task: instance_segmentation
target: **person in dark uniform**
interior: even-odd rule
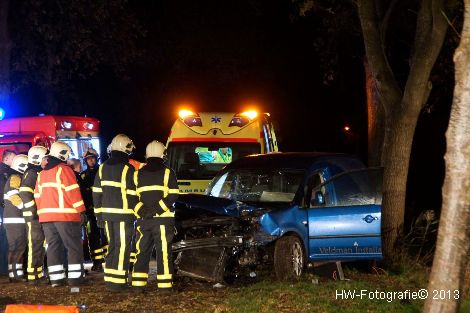
[[[104,258],[107,252],[107,241],[103,229],[98,227],[96,218],[94,214],[93,205],[92,189],[96,175],[98,171],[98,160],[99,156],[96,150],[90,147],[86,152],[83,157],[86,168],[80,175],[79,184],[86,209],[87,221],[87,227],[88,247],[91,259],[93,262],[92,270],[101,272],[103,269],[102,263],[104,262]]]
[[[156,250],[157,262],[157,291],[162,292],[168,292],[172,290],[173,284],[173,265],[171,244],[174,236],[174,203],[177,199],[179,192],[176,175],[173,171],[164,164],[165,145],[155,140],[149,143],[146,148],[146,156],[147,162],[145,166],[134,173],[134,180],[139,201],[136,207],[137,222],[136,255],[136,261],[133,268],[132,277],[132,286],[136,292],[141,292],[147,284],[150,258],[154,246]]]
[[[22,176],[28,165],[28,156],[20,154],[15,156],[12,161],[11,167],[14,172],[10,176],[6,182],[4,190],[4,197],[5,207],[3,220],[7,236],[9,250],[8,251],[8,265],[10,282],[14,282],[25,281],[24,269],[23,268],[24,255],[27,245],[25,220],[23,216],[23,202],[19,196],[19,192]]]
[[[24,204],[23,212],[23,216],[26,222],[28,249],[27,266],[28,282],[36,285],[47,282],[43,279],[43,267],[45,251],[44,247],[45,237],[41,224],[39,222],[39,217],[37,213],[37,208],[34,196],[34,190],[37,180],[38,174],[42,169],[40,165],[47,152],[46,148],[42,146],[34,146],[28,150],[28,166],[24,174],[19,191],[19,195]]]
[[[93,196],[94,211],[98,225],[104,223],[106,235],[109,244],[108,248],[108,252],[105,258],[104,275],[105,284],[107,289],[114,292],[124,291],[127,287],[130,254],[132,246],[132,238],[134,234],[135,209],[137,202],[137,197],[133,178],[134,174],[134,170],[133,166],[129,164],[129,156],[135,147],[131,139],[127,135],[119,134],[113,138],[111,145],[111,157],[100,165],[92,188]]]
[[[2,161],[0,164],[0,274],[3,274],[7,272],[8,246],[5,230],[3,225],[3,221],[4,201],[3,202],[4,188],[5,184],[10,175],[14,172],[10,167],[13,158],[17,153],[12,150],[4,150],[2,156]]]

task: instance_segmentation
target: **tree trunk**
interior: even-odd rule
[[[366,60],[364,62],[365,76],[366,80],[365,83],[368,117],[368,166],[373,167],[382,165],[382,151],[385,132],[385,113],[379,97],[375,81],[370,70],[370,68]]]
[[[0,0],[0,107],[4,107],[8,105],[10,92],[10,67],[11,47],[12,45],[9,37],[8,26],[9,0]]]
[[[470,152],[470,94],[470,73],[468,69],[470,65],[470,0],[465,0],[464,23],[460,44],[454,55],[455,69],[455,84],[454,97],[448,129],[446,135],[447,142],[446,163],[446,175],[443,188],[443,202],[438,235],[436,252],[434,258],[428,289],[429,296],[425,303],[424,312],[458,312],[461,298],[462,298],[462,290],[470,244],[470,229],[469,225],[470,215]],[[432,298],[433,290],[441,290],[450,291],[445,297]]]

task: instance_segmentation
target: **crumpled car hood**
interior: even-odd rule
[[[202,213],[208,213],[208,212],[219,215],[224,215],[239,218],[241,211],[254,212],[262,209],[229,199],[219,198],[205,195],[193,194],[184,194],[180,196],[175,204],[176,216],[179,217],[183,217],[189,215],[198,215]]]

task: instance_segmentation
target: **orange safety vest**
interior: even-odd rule
[[[39,222],[80,222],[80,213],[85,211],[85,207],[75,175],[72,169],[64,163],[61,163],[50,169],[41,171],[38,176],[35,188],[34,196],[36,201],[37,209],[37,213],[39,217]]]

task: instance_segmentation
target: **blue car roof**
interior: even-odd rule
[[[356,157],[348,154],[332,153],[308,152],[288,152],[286,153],[277,153],[253,155],[241,158],[232,162],[225,167],[225,170],[257,168],[258,169],[267,168],[265,169],[274,168],[309,169],[321,164],[327,165],[331,168],[336,169],[334,174],[349,170],[364,168],[366,166]]]

